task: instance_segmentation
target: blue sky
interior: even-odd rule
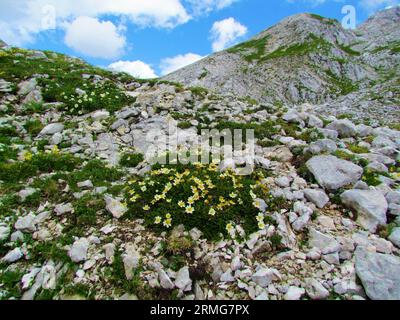
[[[195,61],[205,56],[251,37],[290,15],[306,12],[311,12],[339,20],[343,19],[342,9],[344,5],[353,5],[356,9],[357,23],[361,23],[372,13],[388,6],[400,4],[398,0],[240,0],[51,0],[2,0],[0,4],[0,35],[7,43],[32,49],[51,50],[79,57],[95,65],[127,71],[136,76],[145,77],[159,76]]]

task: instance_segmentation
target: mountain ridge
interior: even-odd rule
[[[343,29],[338,21],[311,14],[299,14],[286,18],[276,25],[271,27],[245,42],[207,57],[200,61],[167,75],[162,79],[180,82],[188,86],[200,86],[222,93],[231,93],[250,97],[260,102],[275,103],[281,101],[290,105],[297,105],[302,103],[323,104],[334,101],[356,92],[361,102],[370,97],[363,98],[364,89],[368,87],[372,90],[377,81],[387,89],[388,85],[384,76],[395,70],[394,78],[399,79],[399,64],[398,43],[393,41],[400,38],[399,32],[395,27],[400,21],[400,8],[396,7],[376,14],[365,22],[355,31]],[[373,108],[377,109],[388,103],[388,101],[375,101]],[[399,104],[398,100],[389,101],[390,106]],[[399,92],[394,82],[395,95]],[[382,28],[379,22],[385,20]],[[369,45],[375,41],[379,45]]]

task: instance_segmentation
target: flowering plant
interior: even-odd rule
[[[239,226],[248,233],[267,227],[265,223],[268,214],[268,205],[262,198],[268,199],[268,189],[262,182],[263,176],[260,172],[256,172],[251,176],[238,176],[233,171],[219,172],[216,164],[193,164],[193,165],[157,166],[144,178],[134,178],[130,181],[126,193],[126,199],[130,212],[130,216],[144,219],[147,225],[159,230],[164,231],[178,225],[183,224],[187,229],[198,228],[208,238],[219,238],[221,234],[235,236],[235,231]]]

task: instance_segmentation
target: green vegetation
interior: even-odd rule
[[[252,63],[250,62],[262,60],[265,56],[265,51],[269,38],[269,36],[267,36],[262,38],[248,41],[237,45],[227,50],[228,53],[237,53],[241,54],[246,61]]]
[[[55,176],[58,178],[62,178],[66,180],[73,191],[77,192],[79,189],[76,184],[83,181],[90,180],[96,186],[108,186],[112,182],[116,181],[123,176],[123,172],[113,167],[107,166],[103,161],[95,159],[90,161],[80,170],[75,171],[68,174],[62,174]]]
[[[208,89],[202,87],[198,87],[198,86],[196,87],[190,87],[189,89],[192,93],[192,94],[201,98],[204,98],[208,93]]]
[[[35,136],[37,136],[43,128],[45,126],[37,119],[32,119],[34,120],[29,120],[25,123],[24,127],[30,135]]]
[[[368,153],[369,151],[369,149],[365,147],[357,146],[359,145],[349,144],[347,147],[350,151],[357,154],[361,154]]]
[[[355,51],[355,50],[351,48],[351,44],[350,46],[339,45],[340,48],[345,52],[350,55],[355,56],[359,56],[361,53],[359,51]]]
[[[0,300],[7,300],[11,298],[13,298],[17,299],[21,297],[21,289],[19,285],[20,282],[24,273],[21,271],[17,270],[13,271],[9,270],[3,270],[5,271],[0,271],[0,284],[2,285],[0,288],[1,293],[0,296]]]
[[[21,81],[28,79],[36,74],[47,74],[49,78],[42,78],[38,79],[39,84],[43,87],[42,94],[45,102],[63,102],[62,110],[70,114],[82,114],[103,108],[111,112],[118,110],[134,101],[134,99],[124,94],[120,88],[118,88],[114,81],[132,81],[133,78],[121,73],[113,73],[99,68],[93,67],[78,59],[72,59],[60,54],[54,54],[46,51],[47,59],[29,60],[30,51],[15,48],[0,55],[0,63],[2,66],[0,76],[15,85]],[[42,104],[31,104],[26,106],[24,112],[29,113],[42,112]],[[85,73],[93,76],[86,78],[83,77]],[[84,90],[78,94],[77,89]]]
[[[121,157],[120,161],[120,165],[124,167],[131,167],[133,168],[137,167],[140,163],[144,161],[144,157],[142,154],[134,153],[124,153]]]
[[[0,163],[0,180],[9,183],[15,183],[35,176],[39,173],[48,173],[60,171],[73,171],[81,162],[81,160],[69,154],[61,154],[57,152],[45,153],[40,152],[40,153],[33,155],[30,153],[25,153],[25,160],[12,163]]]
[[[236,225],[240,224],[248,234],[265,227],[265,215],[260,212],[260,203],[255,199],[260,198],[269,198],[268,189],[259,181],[265,176],[257,171],[250,176],[236,176],[231,170],[221,174],[214,164],[209,165],[197,164],[195,165],[155,166],[145,178],[135,178],[129,182],[126,195],[129,211],[125,218],[139,218],[144,219],[147,226],[161,232],[182,224],[189,230],[195,227],[202,231],[205,237],[209,239],[219,239],[221,235],[232,235]]]
[[[183,129],[188,129],[192,127],[192,125],[190,121],[183,121],[178,123],[178,128]]]
[[[287,47],[282,47],[269,54],[264,58],[267,60],[272,59],[276,59],[293,56],[298,56],[305,55],[312,52],[327,53],[332,46],[332,44],[323,39],[318,37],[314,35],[310,35],[304,43],[297,44]]]
[[[333,25],[337,23],[337,20],[323,17],[323,16],[316,14],[310,13],[312,14],[309,14],[311,17],[320,21],[328,24]]]
[[[355,84],[352,80],[347,78],[343,76],[339,76],[335,74],[330,70],[327,70],[326,73],[330,80],[332,84],[332,88],[331,90],[335,93],[341,94],[342,95],[346,95],[357,90],[359,88],[357,84]]]

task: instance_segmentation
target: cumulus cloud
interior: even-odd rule
[[[174,57],[171,57],[163,59],[160,64],[161,74],[164,75],[171,73],[186,66],[196,62],[200,60],[205,57],[192,53],[188,53],[183,55],[178,55]]]
[[[65,23],[69,23],[80,16],[99,18],[106,15],[126,19],[133,23],[142,27],[174,28],[191,20],[193,15],[199,15],[224,8],[239,0],[100,0],[18,0],[18,6],[14,0],[0,0],[0,23],[1,37],[12,45],[22,45],[34,41],[37,34],[44,31],[55,29],[53,23],[49,23],[49,20],[54,20],[56,29],[60,29]]]
[[[398,0],[361,0],[360,3],[360,5],[364,8],[369,11],[374,11],[378,9],[388,7],[392,7],[398,5],[400,5],[400,1]]]
[[[236,40],[243,36],[247,33],[247,27],[241,24],[231,17],[214,23],[212,28],[210,32],[212,41],[212,48],[214,52],[223,50],[229,46],[234,44]]]
[[[239,1],[241,0],[185,0],[186,3],[188,3],[190,8],[194,15],[199,15],[204,13],[208,13],[215,10],[220,10],[224,8],[228,7],[234,3]]]
[[[96,0],[19,0],[17,6],[14,0],[0,0],[0,25],[2,32],[2,38],[7,42],[14,45],[20,45],[34,40],[34,36],[39,33],[53,28],[51,23],[48,23],[49,18],[54,19],[57,28],[61,28],[75,19],[81,16],[85,16],[96,18],[106,15],[127,19],[137,25],[144,27],[151,27],[172,28],[178,25],[185,23],[191,19],[190,15],[182,4],[180,0],[104,0],[100,1]]]
[[[146,79],[153,78],[157,78],[157,76],[155,72],[150,65],[147,64],[139,60],[135,60],[137,61],[118,61],[113,63],[108,66],[109,69],[115,71],[125,72],[137,78]]]
[[[66,27],[65,44],[76,51],[87,56],[99,58],[110,59],[116,58],[121,55],[126,43],[125,37],[119,33],[118,29],[112,22],[106,21],[102,22],[95,18],[82,16],[76,19]]]

